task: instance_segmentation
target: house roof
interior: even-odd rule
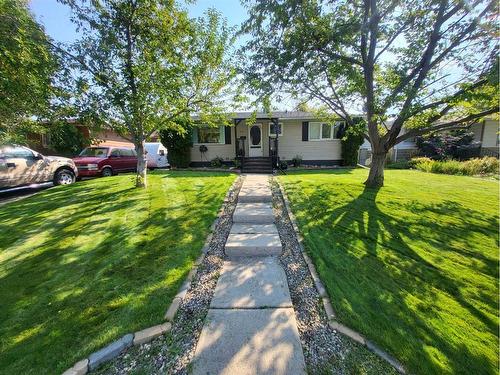
[[[316,118],[315,114],[310,112],[296,111],[274,111],[270,113],[262,112],[236,112],[231,115],[232,118],[239,119],[246,119],[251,118],[255,114],[257,118],[266,118],[295,119],[305,119]]]

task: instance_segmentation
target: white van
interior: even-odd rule
[[[145,147],[147,159],[147,167],[151,169],[158,168],[165,168],[169,166],[167,157],[168,153],[166,148],[159,142],[146,142]]]

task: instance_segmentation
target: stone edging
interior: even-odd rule
[[[311,259],[305,251],[303,243],[304,239],[300,232],[295,216],[292,211],[291,208],[287,193],[279,180],[276,177],[275,180],[282,194],[286,209],[296,235],[302,255],[307,265],[316,288],[322,300],[322,303],[327,316],[330,327],[336,331],[365,346],[371,351],[390,364],[399,372],[406,375],[406,371],[401,363],[396,359],[367,339],[362,335],[337,321],[335,313],[327,294],[325,287],[321,281],[314,265]]]
[[[207,252],[220,217],[224,211],[224,205],[228,202],[231,193],[240,178],[236,178],[235,182],[228,190],[216,218],[210,227],[210,231],[202,248],[202,253],[195,262],[193,268],[191,269],[182,285],[166,311],[163,318],[167,322],[132,333],[127,334],[109,344],[105,347],[89,355],[89,357],[78,362],[70,368],[65,371],[62,375],[84,375],[100,366],[103,363],[115,358],[125,350],[133,345],[137,346],[151,341],[157,337],[170,331],[172,327],[172,323],[177,312],[184,298],[191,286],[192,281],[197,272],[198,267],[203,261]]]

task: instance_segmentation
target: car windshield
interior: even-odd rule
[[[83,156],[98,157],[103,158],[107,157],[108,152],[108,148],[98,147],[88,147],[90,148],[85,148],[80,154],[79,156]]]

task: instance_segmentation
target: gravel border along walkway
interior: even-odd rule
[[[198,271],[191,282],[191,286],[183,299],[172,323],[172,329],[166,334],[155,339],[149,343],[130,348],[114,360],[95,370],[99,374],[121,374],[134,373],[157,374],[188,374],[190,369],[190,362],[195,351],[197,342],[202,329],[223,263],[224,255],[224,246],[232,225],[232,215],[237,203],[237,197],[243,181],[243,177],[239,175],[229,190],[218,218],[214,224],[213,233],[208,247],[203,250],[206,254],[198,267]]]
[[[339,330],[332,328],[332,321],[334,313],[329,301],[326,297],[326,292],[318,278],[316,286],[311,273],[316,273],[314,269],[310,270],[305,258],[307,258],[297,237],[301,235],[295,230],[291,218],[294,214],[288,211],[286,202],[282,193],[281,184],[273,177],[271,184],[276,223],[283,247],[283,252],[280,259],[285,270],[293,303],[307,367],[310,374],[337,373],[342,374],[358,373],[360,365],[366,373],[398,374],[396,370],[405,373],[400,363],[387,363],[387,358],[377,356],[362,345],[340,334]],[[322,290],[321,296],[318,290]]]

